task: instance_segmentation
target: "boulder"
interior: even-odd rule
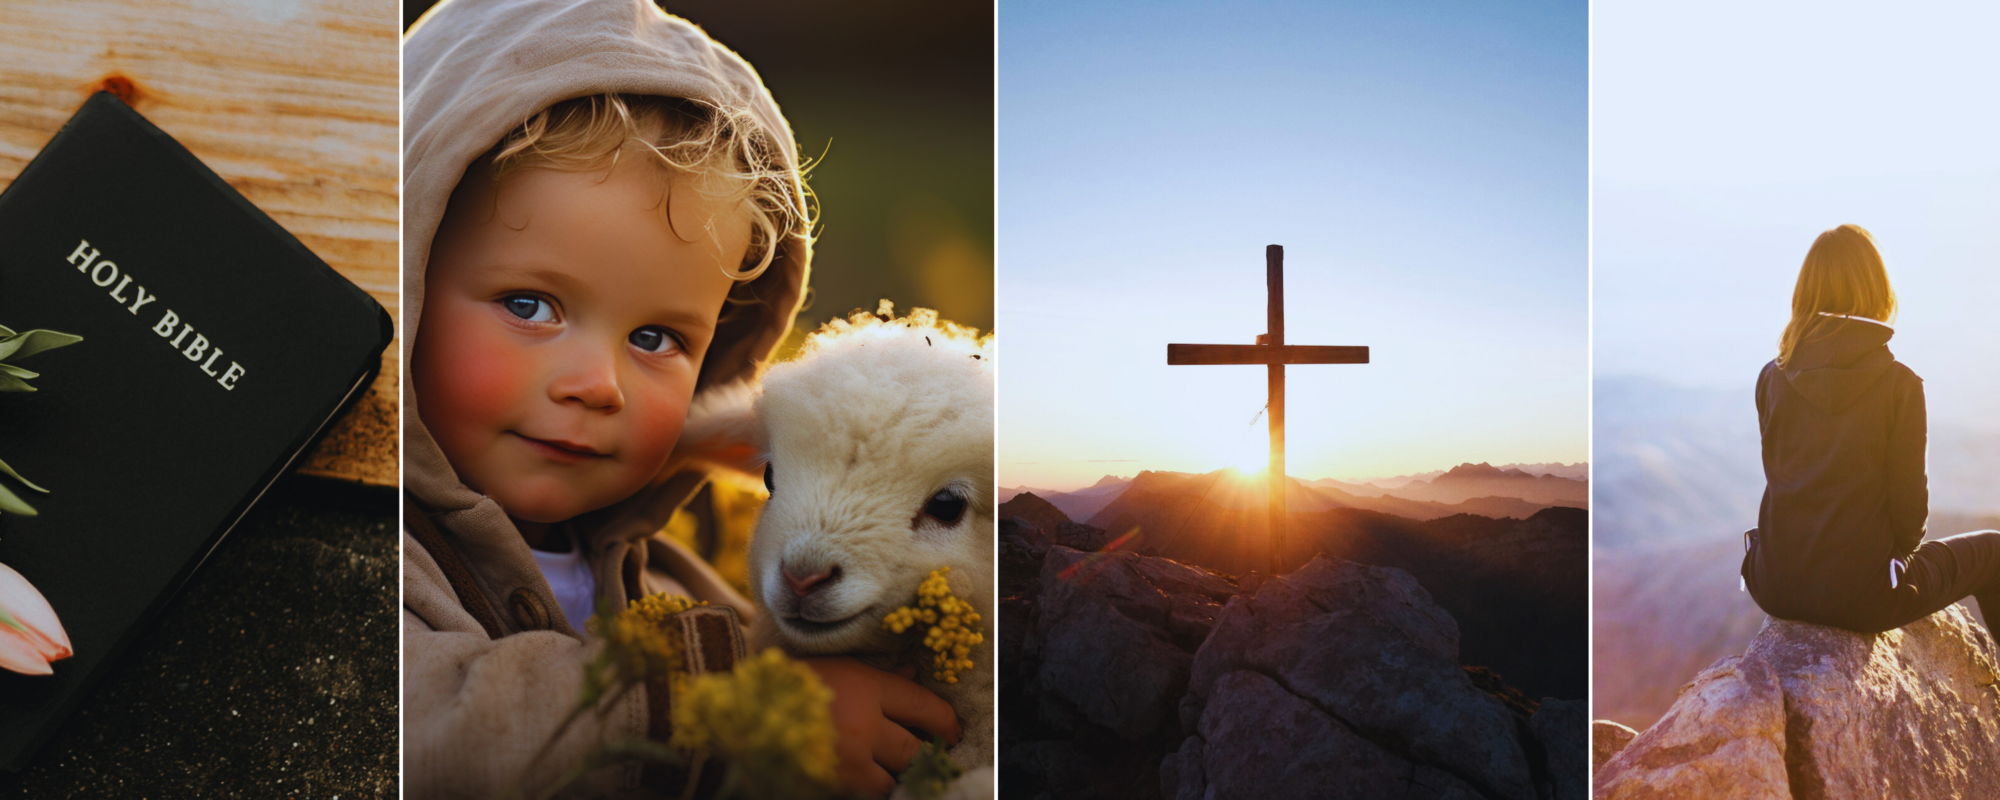
[[[1023,644],[1024,654],[1038,664],[1033,680],[1041,721],[1057,731],[1073,731],[1086,724],[1103,728],[1125,740],[1179,739],[1179,702],[1186,689],[1193,652],[1208,635],[1222,606],[1216,600],[1234,593],[1233,585],[1213,573],[1167,560],[1126,553],[1092,554],[1054,545],[1043,560],[1029,637]]]
[[[1058,796],[1078,794],[1089,786],[1096,765],[1090,757],[1080,752],[1071,742],[1038,740],[1022,742],[1004,750],[1000,757],[1000,775],[1010,790],[1019,789],[1016,784],[1033,783],[1045,792]]]
[[[1105,529],[1085,524],[1072,522],[1063,522],[1055,526],[1051,532],[1056,544],[1085,552],[1092,552],[1104,549],[1113,539]]]
[[[1038,571],[1040,562],[1054,543],[1053,535],[1023,517],[1006,517],[1001,519],[998,529],[1000,560],[1003,565],[1023,567],[1030,573]]]
[[[1227,603],[1193,661],[1180,716],[1196,722],[1188,741],[1161,765],[1163,795],[1174,797],[1268,797],[1323,793],[1326,786],[1337,785],[1353,796],[1535,800],[1538,794],[1528,751],[1539,750],[1527,721],[1475,685],[1458,663],[1458,626],[1407,572],[1320,557],[1287,576],[1269,578],[1252,596],[1238,595]],[[1564,736],[1581,751],[1581,709],[1560,709],[1544,722],[1552,731],[1567,726],[1579,729]]]
[[[1590,776],[1589,749],[1585,740],[1589,730],[1588,710],[1584,702],[1542,697],[1529,722],[1529,727],[1543,752],[1544,772],[1551,787],[1551,800],[1587,800],[1590,795]]]
[[[1722,659],[1684,688],[1665,716],[1606,762],[1594,781],[1599,798],[1738,797],[1750,798],[1981,797],[2000,785],[2000,661],[1991,637],[1958,605],[1902,628],[1881,634],[1861,634],[1804,623],[1768,620],[1742,656]]]
[[[1325,796],[1329,787],[1340,787],[1342,796],[1375,798],[1414,797],[1476,799],[1479,794],[1445,771],[1413,765],[1346,726],[1262,673],[1240,669],[1218,677],[1210,688],[1207,707],[1219,711],[1202,714],[1197,736],[1186,738],[1180,751],[1163,760],[1161,796],[1180,800]],[[1410,786],[1414,774],[1424,789]]]
[[[1626,747],[1637,735],[1637,731],[1624,725],[1607,720],[1594,720],[1591,727],[1592,755],[1591,768],[1593,772],[1600,771],[1608,760]]]

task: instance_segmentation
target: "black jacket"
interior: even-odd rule
[[[1891,596],[1890,560],[1906,558],[1924,539],[1928,508],[1926,468],[1926,417],[1921,378],[1893,357],[1886,345],[1894,332],[1886,325],[1837,317],[1820,317],[1786,365],[1767,364],[1759,377],[1756,395],[1762,434],[1762,457],[1766,481],[1754,546],[1746,558],[1745,575],[1752,598],[1770,615],[1867,631]]]

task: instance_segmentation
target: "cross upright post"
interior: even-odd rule
[[[1269,492],[1268,517],[1270,572],[1275,576],[1283,572],[1287,518],[1284,436],[1285,420],[1285,365],[1290,364],[1369,364],[1369,347],[1360,346],[1285,345],[1284,330],[1283,247],[1275,244],[1267,246],[1267,332],[1252,345],[1168,344],[1169,365],[1233,364],[1262,364],[1267,366],[1270,457],[1267,479]]]
[[[1282,362],[1268,364],[1268,418],[1270,458],[1267,476],[1268,492],[1268,520],[1271,566],[1271,573],[1275,578],[1280,572],[1287,530],[1287,516],[1284,437],[1285,423],[1285,366]],[[1267,246],[1267,345],[1281,349],[1285,344],[1284,329],[1283,251],[1282,245],[1272,244]]]

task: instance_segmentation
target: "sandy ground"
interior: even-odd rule
[[[0,796],[47,797],[377,798],[397,795],[397,493],[391,489],[367,488],[293,475],[282,479],[221,545],[156,621],[20,774],[0,773]]]

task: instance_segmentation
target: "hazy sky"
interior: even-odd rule
[[[1145,468],[1204,471],[1235,463],[1262,463],[1264,368],[1165,365],[1166,343],[1249,343],[1265,329],[1264,245],[1287,247],[1288,343],[1371,346],[1373,364],[1290,367],[1288,472],[1301,478],[1383,476],[1475,462],[1581,461],[1587,456],[1587,10],[1582,2],[1408,4],[1010,2],[999,13],[998,333],[1001,341],[1001,484],[1063,489]]]
[[[1959,3],[1947,11],[1910,3],[1881,8],[1820,3],[1792,7],[1710,2],[1670,4],[1599,3],[1594,10],[1595,362],[1600,375],[1644,374],[1683,384],[1746,388],[1775,351],[1801,261],[1819,231],[1850,221],[1874,232],[1902,306],[1891,349],[1924,378],[1931,419],[2000,431],[2000,186],[2000,55],[1990,36],[2000,25],[2000,4]]]

